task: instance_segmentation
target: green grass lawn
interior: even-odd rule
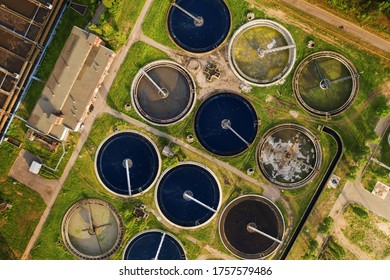
[[[117,126],[121,130],[136,128],[110,115],[103,115],[96,120],[93,128],[79,157],[63,187],[51,212],[40,236],[32,252],[32,259],[74,259],[59,240],[61,240],[60,226],[64,213],[77,200],[88,197],[101,198],[106,200],[115,206],[124,220],[126,231],[123,245],[119,252],[113,256],[113,259],[121,259],[125,245],[135,234],[148,229],[162,229],[171,232],[178,237],[183,244],[190,259],[194,259],[203,253],[204,246],[209,245],[223,252],[228,253],[219,241],[217,225],[218,217],[214,218],[207,226],[194,230],[180,230],[169,225],[164,220],[160,223],[152,213],[147,220],[137,222],[132,213],[134,204],[141,202],[149,208],[156,209],[154,198],[154,187],[141,196],[129,199],[115,197],[101,186],[95,174],[94,163],[96,148],[109,134],[113,133],[113,127]],[[262,190],[257,186],[253,186],[225,170],[206,161],[201,157],[186,150],[181,149],[180,153],[184,155],[182,159],[199,162],[209,166],[219,179],[223,189],[223,205],[241,194],[256,193],[261,194]],[[154,140],[160,150],[168,143],[164,140],[142,131],[144,133]],[[187,235],[196,238],[203,246],[196,245],[188,239]],[[171,165],[167,161],[163,160],[163,170]]]
[[[5,201],[13,206],[4,212],[0,213],[0,260],[20,259],[45,208],[44,200],[39,195],[39,194],[20,184],[9,179],[4,182],[0,183],[0,200]]]
[[[157,1],[154,1],[142,25],[142,29],[145,35],[151,38],[156,41],[172,48],[178,50],[178,48],[173,42],[170,38],[167,29],[166,17],[168,13],[169,8],[172,1],[170,0],[161,0]]]
[[[130,92],[133,79],[136,74],[140,68],[149,63],[156,60],[163,59],[168,59],[167,55],[161,51],[152,47],[141,42],[136,42],[130,49],[111,87],[108,95],[107,100],[108,105],[115,109],[119,111],[125,112],[124,107],[125,103],[131,102],[130,96]]]

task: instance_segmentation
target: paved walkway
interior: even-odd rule
[[[362,185],[359,181],[352,182],[348,181],[345,185],[343,190],[333,207],[330,213],[330,217],[336,217],[338,213],[342,211],[344,207],[350,203],[357,203],[361,205],[376,214],[390,221],[390,194],[384,200],[378,197],[364,189]]]
[[[109,74],[105,79],[100,91],[101,95],[98,95],[98,97],[94,104],[95,108],[89,117],[88,116],[84,123],[84,131],[80,134],[80,139],[59,181],[59,187],[55,188],[51,198],[31,238],[21,259],[24,260],[28,259],[31,251],[49,215],[57,197],[71,169],[76,161],[81,150],[88,137],[95,119],[101,112],[101,108],[104,108],[107,95],[116,75],[116,74],[125,58],[129,49],[133,43],[137,40],[139,32],[140,32],[142,23],[153,0],[147,0],[133,29],[125,46],[118,53],[111,67]]]
[[[348,33],[382,50],[390,53],[390,42],[376,35],[371,33],[356,25],[322,9],[321,8],[302,0],[281,0],[284,2],[304,12],[320,19],[336,27],[343,26],[343,30]]]

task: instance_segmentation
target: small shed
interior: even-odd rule
[[[34,174],[38,174],[42,166],[42,164],[36,161],[33,161],[31,165],[30,164],[29,172],[33,173]]]

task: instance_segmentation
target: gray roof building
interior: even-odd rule
[[[75,26],[72,31],[63,48],[51,74],[45,85],[40,98],[35,106],[33,111],[28,121],[27,126],[41,133],[52,137],[58,140],[64,140],[67,136],[69,130],[78,131],[88,112],[89,108],[93,101],[106,75],[115,55],[113,51],[103,46],[102,40],[97,36]]]

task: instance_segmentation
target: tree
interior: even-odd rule
[[[327,217],[325,217],[323,221],[320,225],[318,229],[319,232],[323,234],[328,234],[333,224],[333,219],[329,216]]]

